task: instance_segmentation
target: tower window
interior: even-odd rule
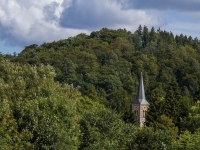
[[[145,110],[143,110],[143,117],[145,117]]]
[[[134,111],[136,116],[138,116],[138,110],[136,110]]]

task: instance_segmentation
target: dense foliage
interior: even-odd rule
[[[182,34],[174,36],[171,32],[163,31],[159,29],[156,32],[153,26],[150,30],[145,26],[139,26],[137,30],[133,33],[124,29],[113,30],[104,28],[99,31],[93,31],[89,36],[82,33],[74,37],[50,43],[45,43],[39,46],[35,44],[26,47],[22,52],[17,55],[1,55],[0,72],[0,102],[1,107],[0,112],[0,134],[1,138],[0,147],[7,149],[192,149],[195,144],[199,142],[199,121],[200,105],[198,100],[200,100],[200,81],[198,77],[200,76],[200,43],[197,38],[187,37]],[[131,109],[131,104],[134,100],[136,96],[140,72],[143,72],[146,95],[146,98],[150,104],[145,128],[137,128],[138,122]],[[200,149],[197,145],[195,149]]]

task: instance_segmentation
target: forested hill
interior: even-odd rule
[[[50,43],[45,43],[39,46],[35,44],[26,47],[22,52],[17,55],[2,55],[1,59],[6,58],[14,65],[22,66],[26,65],[41,68],[41,64],[54,67],[55,75],[51,77],[56,81],[52,85],[57,83],[70,85],[78,88],[84,100],[85,105],[91,106],[91,112],[99,114],[106,111],[107,119],[109,119],[109,113],[122,116],[124,129],[120,128],[119,135],[123,138],[126,136],[120,132],[136,129],[127,125],[137,124],[135,116],[131,111],[131,104],[136,97],[140,73],[143,73],[146,98],[150,104],[146,124],[147,128],[137,130],[134,135],[128,135],[131,140],[134,136],[135,141],[131,141],[133,145],[127,145],[128,140],[122,145],[124,149],[135,145],[135,149],[144,149],[149,147],[145,144],[141,146],[138,142],[145,136],[146,140],[152,138],[152,142],[157,140],[154,138],[162,138],[158,136],[163,134],[163,141],[168,141],[168,146],[172,139],[169,135],[160,132],[166,131],[175,136],[174,141],[175,148],[183,148],[179,144],[189,137],[196,139],[199,134],[198,130],[200,121],[199,113],[200,109],[198,100],[200,100],[200,62],[200,43],[197,38],[189,37],[182,35],[175,35],[171,32],[165,31],[139,26],[135,32],[131,32],[124,29],[115,30],[104,28],[99,31],[93,31],[89,36],[82,33],[76,36]],[[89,110],[86,114],[89,114],[89,118],[84,118],[80,124],[82,133],[86,136],[82,139],[82,143],[75,138],[71,141],[82,148],[91,148],[95,142],[111,146],[98,135],[95,127],[88,131],[88,122],[91,123],[95,116],[90,116]],[[88,132],[95,135],[100,139],[90,139],[86,139],[89,137]],[[46,82],[39,79],[33,75],[33,83],[36,78],[38,83],[45,82],[45,87],[48,86]],[[10,80],[5,77],[7,72],[5,71],[0,75],[5,81]],[[114,134],[105,127],[104,132],[108,131],[105,135]],[[62,97],[62,91],[57,91],[61,96],[64,102],[64,94]],[[39,77],[44,74],[39,68]],[[49,92],[42,91],[43,94],[48,96]],[[124,140],[113,137],[113,141],[118,140]],[[27,72],[22,75],[28,74],[32,79],[32,75]],[[179,136],[180,141],[176,141],[177,136]],[[31,131],[36,132],[30,125]],[[118,120],[119,116],[112,116]],[[72,123],[77,122],[72,118]],[[74,129],[74,134],[79,131]],[[25,110],[28,112],[28,104]],[[120,146],[120,142],[117,144],[114,146]],[[64,111],[61,105],[58,106]],[[30,99],[34,99],[32,94]],[[102,133],[99,128],[98,133]],[[52,110],[49,106],[48,111]],[[26,126],[22,123],[21,127]],[[33,69],[29,70],[34,73]],[[38,87],[34,87],[34,91]],[[121,122],[116,124],[122,124]],[[153,143],[149,145],[153,146]]]
[[[80,86],[80,90],[82,94],[87,96],[92,99],[114,109],[118,112],[125,113],[130,110],[130,106],[136,96],[138,85],[140,72],[143,72],[144,77],[144,81],[147,99],[151,105],[155,105],[163,100],[162,104],[158,104],[159,112],[156,114],[165,114],[169,117],[175,119],[173,120],[176,124],[179,117],[186,114],[188,106],[200,99],[199,87],[200,83],[199,77],[200,75],[200,44],[197,38],[188,37],[183,35],[177,36],[170,32],[159,30],[159,28],[156,32],[154,28],[149,29],[145,26],[143,27],[139,26],[137,31],[133,33],[124,29],[113,30],[104,28],[99,31],[93,32],[89,35],[84,34],[80,34],[74,37],[50,43],[45,43],[40,46],[34,44],[26,47],[18,56],[11,59],[11,61],[24,64],[28,63],[32,65],[47,64],[53,66],[57,74],[55,80],[61,83],[73,84],[75,87]]]

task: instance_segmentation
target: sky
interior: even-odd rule
[[[129,31],[133,32],[137,29],[139,25],[146,26],[149,28],[154,27],[163,30],[170,31],[175,35],[180,35],[182,32],[184,35],[200,38],[200,0],[126,0],[0,0],[0,52],[4,54],[13,54],[14,52],[19,53],[24,49],[24,47],[33,44],[39,45],[45,42],[51,42],[75,36],[80,33],[85,33],[89,35],[92,31],[97,31],[105,27],[111,29],[125,28]]]

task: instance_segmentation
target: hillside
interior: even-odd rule
[[[39,99],[46,97],[51,97],[51,93],[61,94],[61,99],[65,99],[64,93],[52,87],[67,85],[79,91],[82,95],[73,99],[83,99],[77,104],[78,110],[74,110],[60,105],[57,96],[50,98],[50,102],[56,101],[55,107],[51,104],[47,105],[48,113],[44,115],[51,114],[52,107],[61,119],[63,114],[58,113],[60,107],[64,112],[66,108],[72,114],[81,118],[77,123],[74,117],[70,117],[66,122],[70,120],[77,126],[74,135],[73,133],[75,147],[68,147],[71,149],[98,148],[99,145],[106,145],[105,149],[113,148],[118,149],[129,149],[133,147],[140,149],[149,149],[145,141],[138,143],[143,136],[151,141],[151,149],[159,146],[152,142],[161,135],[163,135],[163,141],[169,141],[168,145],[172,144],[176,148],[183,148],[180,143],[187,139],[186,137],[193,139],[198,139],[199,134],[198,129],[200,105],[199,106],[200,94],[200,62],[200,43],[197,38],[188,37],[183,35],[175,35],[171,32],[163,31],[159,29],[156,31],[153,27],[149,29],[145,26],[139,26],[137,30],[133,33],[124,29],[115,30],[104,28],[99,31],[93,31],[89,36],[82,33],[76,36],[50,43],[45,43],[39,46],[35,44],[26,47],[22,52],[15,56],[6,55],[2,55],[1,59],[7,58],[11,63],[8,66],[16,65],[23,68],[30,67],[26,72],[20,73],[22,69],[16,70],[17,74],[25,80],[23,84],[28,84],[23,88],[27,93],[38,92],[37,85],[43,87],[39,93]],[[139,80],[140,72],[143,72],[146,98],[150,104],[146,124],[147,127],[143,129],[136,129],[137,120],[130,107],[136,96]],[[13,85],[18,85],[17,79],[6,77],[11,74],[7,71],[5,66],[0,66],[1,72],[0,76],[8,85],[17,82]],[[13,100],[17,97],[21,97],[27,100],[38,99],[37,97],[25,95],[21,96],[17,94],[20,87],[17,87],[15,96],[8,98]],[[113,145],[117,147],[113,147],[105,142],[109,141],[111,135],[113,135],[113,142],[119,141]],[[78,132],[78,126],[80,126],[81,133],[84,134],[80,141],[75,138],[80,136]],[[47,66],[46,72],[41,70],[41,64]],[[30,125],[30,136],[36,132]],[[50,76],[50,65],[54,71],[55,75]],[[73,105],[69,94],[67,104]],[[97,129],[91,122],[99,117],[96,121]],[[38,79],[34,74],[34,65],[37,71]],[[133,133],[126,136],[125,132],[130,130]],[[29,83],[35,82],[36,78],[38,80],[36,86]],[[113,133],[110,129],[117,130],[121,129],[117,133]],[[63,126],[64,122],[60,121],[64,131],[67,127]],[[28,142],[33,143],[37,141],[33,139]],[[67,92],[70,93],[70,89],[65,87]],[[98,138],[93,137],[87,138],[93,134]],[[18,112],[20,108],[12,108]],[[105,135],[99,135],[103,130]],[[22,129],[25,125],[23,123],[20,126]],[[121,136],[122,139],[117,139],[117,136]],[[38,103],[45,104],[43,100]],[[85,113],[82,117],[80,111]],[[116,119],[109,123],[106,121]],[[106,116],[101,116],[103,111]],[[24,79],[27,73],[28,79]],[[20,112],[22,116],[26,112]],[[22,109],[28,111],[27,107]],[[56,126],[57,131],[60,126]],[[94,140],[98,143],[96,146]],[[44,82],[44,88],[42,83],[39,82]],[[50,81],[51,85],[47,85]],[[64,137],[69,135],[61,135]],[[175,139],[179,136],[179,140]],[[108,124],[108,127],[103,125]],[[49,78],[47,82],[46,77]]]
[[[73,84],[75,87],[79,86],[82,94],[87,96],[92,99],[114,109],[118,112],[125,113],[130,110],[130,106],[136,96],[140,72],[143,72],[147,99],[153,105],[161,99],[165,99],[164,107],[159,114],[166,114],[176,122],[179,116],[185,115],[185,110],[181,113],[183,107],[185,108],[184,104],[190,105],[200,99],[199,86],[200,66],[199,62],[200,58],[200,44],[197,39],[181,35],[174,37],[173,33],[159,30],[157,31],[153,28],[149,31],[147,27],[142,28],[141,26],[133,33],[129,32],[124,29],[112,30],[104,28],[97,32],[92,32],[90,35],[80,34],[74,37],[50,43],[45,43],[40,46],[34,44],[26,47],[18,56],[11,59],[12,62],[18,62],[25,64],[37,65],[42,63],[53,66],[57,74],[55,80],[61,83]],[[172,112],[171,108],[175,108]],[[160,105],[156,107],[162,107]]]

